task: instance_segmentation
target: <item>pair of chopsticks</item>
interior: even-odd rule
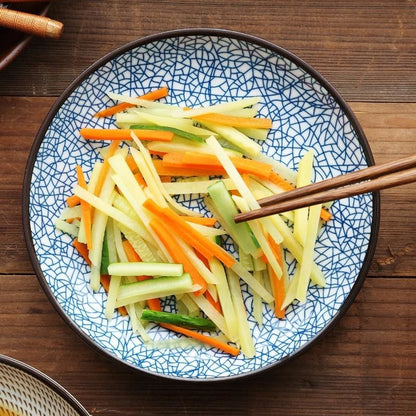
[[[258,202],[262,208],[235,215],[235,222],[241,222],[284,212],[300,208],[314,205],[345,198],[352,196],[411,183],[416,181],[416,153],[401,159],[379,165],[373,166],[302,187],[280,194],[260,199]]]
[[[21,31],[31,35],[49,38],[58,38],[61,36],[63,29],[63,24],[60,22],[47,17],[29,13],[8,9],[0,4],[0,26],[15,30]],[[21,0],[14,0],[5,3],[17,3],[22,2]],[[40,0],[26,0],[26,2],[37,2]]]

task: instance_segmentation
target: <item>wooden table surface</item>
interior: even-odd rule
[[[381,226],[375,256],[363,288],[346,314],[329,334],[296,360],[255,377],[230,382],[210,383],[176,382],[132,372],[108,360],[85,344],[60,318],[44,294],[32,269],[24,242],[21,215],[22,181],[27,157],[35,135],[49,109],[66,85],[91,63],[116,47],[140,37],[162,31],[190,27],[209,27],[230,29],[258,36],[290,50],[320,71],[344,96],[356,114],[367,136],[377,163],[416,152],[416,2],[412,0],[325,1],[251,0],[206,1],[196,0],[120,0],[104,1],[82,0],[55,0],[48,16],[62,21],[66,25],[61,40],[32,39],[29,48],[0,74],[0,353],[22,360],[49,375],[73,394],[92,415],[235,414],[264,415],[416,415],[416,183],[381,192]]]

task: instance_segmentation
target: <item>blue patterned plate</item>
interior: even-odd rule
[[[65,205],[65,198],[71,194],[76,164],[82,164],[88,172],[92,165],[91,153],[95,145],[79,140],[78,131],[81,127],[110,127],[112,119],[93,119],[93,113],[112,103],[105,94],[107,89],[136,96],[163,85],[169,86],[168,103],[192,106],[207,105],[249,96],[262,96],[260,114],[274,119],[274,125],[263,151],[294,169],[306,149],[315,148],[318,180],[341,174],[373,164],[370,148],[357,121],[345,102],[330,84],[312,68],[290,53],[265,41],[235,32],[205,29],[176,31],[148,37],[129,44],[104,57],[83,73],[70,85],[51,110],[38,133],[29,158],[24,182],[24,222],[26,239],[35,270],[46,293],[64,319],[88,342],[114,359],[130,367],[160,376],[190,380],[215,380],[245,376],[282,363],[304,351],[311,343],[322,336],[346,310],[358,292],[365,277],[374,251],[379,222],[378,195],[367,194],[335,202],[332,209],[334,218],[321,232],[316,251],[316,260],[327,277],[326,288],[310,287],[307,303],[289,306],[285,320],[277,320],[265,306],[265,324],[260,329],[249,316],[257,351],[255,358],[231,357],[209,347],[193,345],[185,347],[177,342],[177,335],[164,330],[150,333],[158,341],[150,348],[130,331],[128,319],[118,316],[109,323],[103,315],[105,292],[92,293],[89,287],[87,267],[72,248],[70,238],[55,230],[53,220]],[[200,202],[195,199],[186,202],[194,206]],[[245,292],[246,302],[250,302],[250,296]]]

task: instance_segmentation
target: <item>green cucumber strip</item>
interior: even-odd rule
[[[125,284],[120,286],[115,307],[118,307],[154,298],[159,298],[191,292],[195,290],[191,277],[188,273],[184,273],[183,275],[175,277],[162,277]]]
[[[208,187],[208,193],[210,196],[213,204],[217,210],[221,215],[223,220],[226,224],[236,244],[247,254],[255,254],[258,249],[258,242],[253,237],[252,231],[246,222],[239,223],[235,223],[234,216],[239,212],[223,181],[219,180],[219,181]]]
[[[181,276],[183,273],[183,264],[163,263],[133,262],[121,262],[119,263],[113,263],[108,266],[108,274],[112,275],[125,276],[139,276],[143,275],[152,276]]]
[[[214,242],[221,247],[224,248],[224,243],[222,237],[220,235],[216,235],[215,237],[214,235]]]
[[[110,263],[109,252],[107,238],[107,233],[105,232],[103,240],[101,261],[100,272],[102,274],[109,274],[108,271],[108,267]]]
[[[248,227],[249,229],[249,233],[257,249],[261,248],[260,247],[260,245],[258,241],[250,227]]]
[[[196,135],[173,127],[164,126],[152,125],[137,124],[131,126],[130,129],[138,129],[151,130],[168,131],[174,133],[174,134],[187,139],[190,140],[200,142],[204,142],[204,140],[200,137]]]
[[[170,324],[193,329],[197,329],[209,331],[212,331],[216,329],[216,325],[209,319],[197,317],[192,317],[187,315],[144,309],[141,315],[141,319],[154,322]]]

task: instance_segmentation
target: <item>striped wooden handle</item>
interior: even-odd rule
[[[0,8],[0,26],[1,26],[20,31],[33,35],[50,38],[58,38],[61,36],[63,29],[63,24],[59,22],[46,17],[27,13],[4,8]]]

